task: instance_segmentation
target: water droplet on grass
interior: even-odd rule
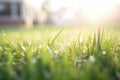
[[[60,52],[57,50],[55,50],[54,53],[57,54]]]
[[[92,54],[89,58],[89,59],[91,62],[95,62],[95,58]]]
[[[4,37],[5,35],[6,37],[6,35],[5,31],[2,31]]]
[[[79,40],[81,44],[83,41],[83,39],[81,38]]]
[[[40,46],[37,48],[41,49],[42,47],[42,45],[38,45]]]
[[[105,55],[106,53],[106,51],[102,51],[102,54]]]
[[[0,45],[0,50],[1,52],[2,48]]]
[[[36,63],[36,58],[33,58],[32,61],[33,64]]]

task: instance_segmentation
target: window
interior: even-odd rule
[[[17,3],[17,14],[20,18],[21,11],[20,13],[20,3]]]
[[[10,3],[0,3],[0,16],[6,16],[7,14],[7,16],[11,15],[11,10],[10,5],[11,7]]]

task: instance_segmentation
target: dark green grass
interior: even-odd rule
[[[120,44],[119,39],[119,35],[115,34],[120,32],[118,31],[114,31],[98,29],[99,30],[84,28],[62,28],[46,27],[48,28],[43,27],[30,29],[20,28],[21,27],[17,28],[0,28],[0,80],[119,80],[120,78]]]

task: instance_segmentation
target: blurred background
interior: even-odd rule
[[[120,24],[120,0],[0,0],[0,26],[25,26],[27,27],[37,25],[52,25],[59,26],[63,25],[70,24],[74,26],[82,25],[86,25],[103,24],[107,24],[111,25],[116,24]]]

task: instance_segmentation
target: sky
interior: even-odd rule
[[[91,7],[89,8],[96,7],[108,7],[113,5],[117,3],[120,3],[120,0],[49,0],[51,3],[51,7],[53,11],[55,11],[61,8],[62,7],[68,7],[68,8],[76,10],[80,8],[81,7],[85,7],[86,8]],[[34,5],[36,8],[39,8],[39,5],[40,7],[45,0],[28,0],[30,4]]]
[[[68,8],[69,10],[68,16],[69,15],[70,15],[75,12],[81,9],[81,7],[84,11],[84,14],[89,17],[94,21],[99,19],[112,10],[112,6],[118,3],[120,3],[120,0],[50,0],[51,2],[51,4],[53,11],[57,11],[59,8],[63,7],[63,6]]]
[[[66,7],[68,11],[66,14],[67,14],[66,17],[68,17],[73,16],[75,12],[80,11],[78,10],[82,9],[84,10],[84,14],[93,20],[93,21],[98,20],[106,14],[112,10],[112,6],[118,3],[120,3],[120,0],[49,0],[50,2],[50,9],[54,12],[58,10],[63,7]],[[29,0],[30,5],[31,4],[38,9],[39,9],[42,4],[45,0]]]
[[[90,6],[94,7],[98,7],[103,6],[104,7],[113,5],[117,3],[120,3],[120,0],[50,0],[52,5],[51,5],[54,10],[56,10],[60,8],[61,7],[65,6],[71,8],[71,7],[75,9],[79,8],[80,7],[84,7],[82,6],[86,7],[90,7]]]

